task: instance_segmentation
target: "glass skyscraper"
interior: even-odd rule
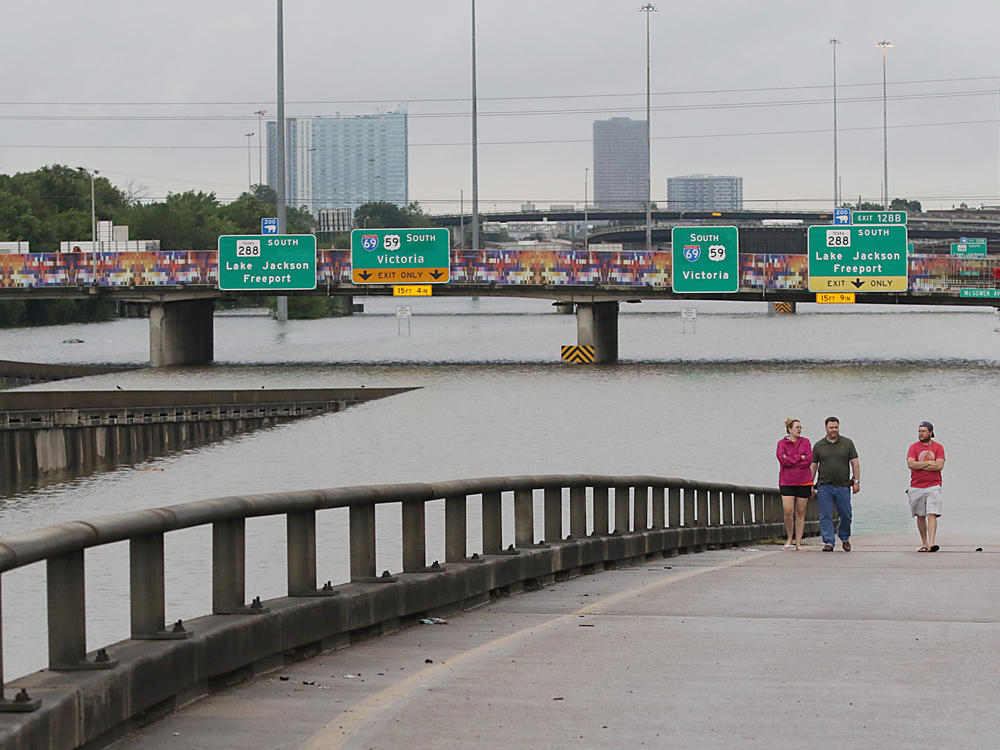
[[[408,202],[408,148],[407,113],[401,110],[375,115],[300,118],[286,118],[286,205],[307,208],[315,217],[322,208],[347,208],[353,211],[366,202],[385,201],[404,207]],[[268,158],[268,186],[277,189],[277,123],[270,120],[267,124]]]

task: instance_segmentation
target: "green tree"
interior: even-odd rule
[[[192,250],[204,251],[216,249],[219,235],[239,234],[237,225],[228,218],[220,215],[221,207],[214,193],[189,192],[168,195],[164,202],[132,207],[129,212],[134,229],[133,236],[160,240],[162,249],[183,251]]]
[[[909,213],[919,213],[923,210],[920,201],[897,198],[891,201],[890,206],[891,210],[905,211]]]
[[[430,219],[423,211],[418,202],[412,202],[402,209],[394,203],[383,201],[363,203],[355,212],[353,225],[357,228],[391,228],[422,227],[431,226]]]

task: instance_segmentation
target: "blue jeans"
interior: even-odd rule
[[[852,488],[836,486],[828,484],[822,484],[817,487],[817,495],[821,536],[824,544],[834,546],[836,540],[832,516],[835,505],[841,522],[837,533],[842,541],[846,541],[850,539],[852,517],[851,496]]]

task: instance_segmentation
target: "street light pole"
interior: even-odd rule
[[[837,139],[838,135],[837,122],[837,80],[836,51],[837,45],[841,43],[838,39],[832,38],[828,41],[832,47],[833,55],[833,151],[834,171],[833,175],[834,185],[834,208],[840,207],[838,167],[838,143]]]
[[[264,109],[260,109],[253,113],[258,116],[259,127],[258,125],[258,148],[259,156],[258,179],[258,184],[264,184],[262,168],[263,134],[262,117],[268,112]]]
[[[92,254],[92,261],[93,283],[96,287],[97,283],[97,251],[96,228],[95,184],[95,175],[98,174],[97,170],[90,171],[91,191],[92,225],[92,244],[91,248]]]
[[[476,62],[476,18],[475,14],[476,2],[472,0],[471,4],[472,34],[472,159],[472,251],[479,251],[479,205],[478,182],[478,149],[477,126],[477,85]]]
[[[876,45],[882,49],[883,75],[883,159],[884,163],[883,186],[883,210],[889,210],[889,201],[887,149],[887,127],[886,86],[886,49],[893,46],[890,40],[880,40]]]
[[[247,139],[248,173],[248,192],[252,192],[252,182],[251,139],[255,134],[253,131],[244,134]]]
[[[584,218],[583,233],[583,249],[586,253],[588,250],[588,218],[587,213],[588,191],[588,186],[589,168],[585,168],[584,200],[583,211]]]
[[[277,144],[278,148],[277,157],[276,193],[278,228],[278,234],[286,234],[286,206],[285,130],[284,107],[284,76],[283,53],[283,0],[277,0],[277,118]],[[280,294],[276,299],[276,319],[280,321],[287,321],[288,317],[287,309],[288,305],[288,297]]]
[[[646,203],[646,249],[647,253],[651,252],[651,149],[650,104],[650,13],[657,11],[656,7],[649,2],[637,10],[646,14],[646,121],[647,125],[646,144],[646,162],[647,168]]]

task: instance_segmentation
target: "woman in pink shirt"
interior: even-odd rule
[[[794,549],[800,549],[804,530],[806,505],[812,493],[812,478],[811,465],[813,458],[811,443],[808,439],[802,436],[802,427],[799,419],[789,418],[785,420],[786,434],[777,444],[776,456],[780,466],[779,485],[782,499],[787,540],[784,549],[793,549],[793,535],[794,537]]]

